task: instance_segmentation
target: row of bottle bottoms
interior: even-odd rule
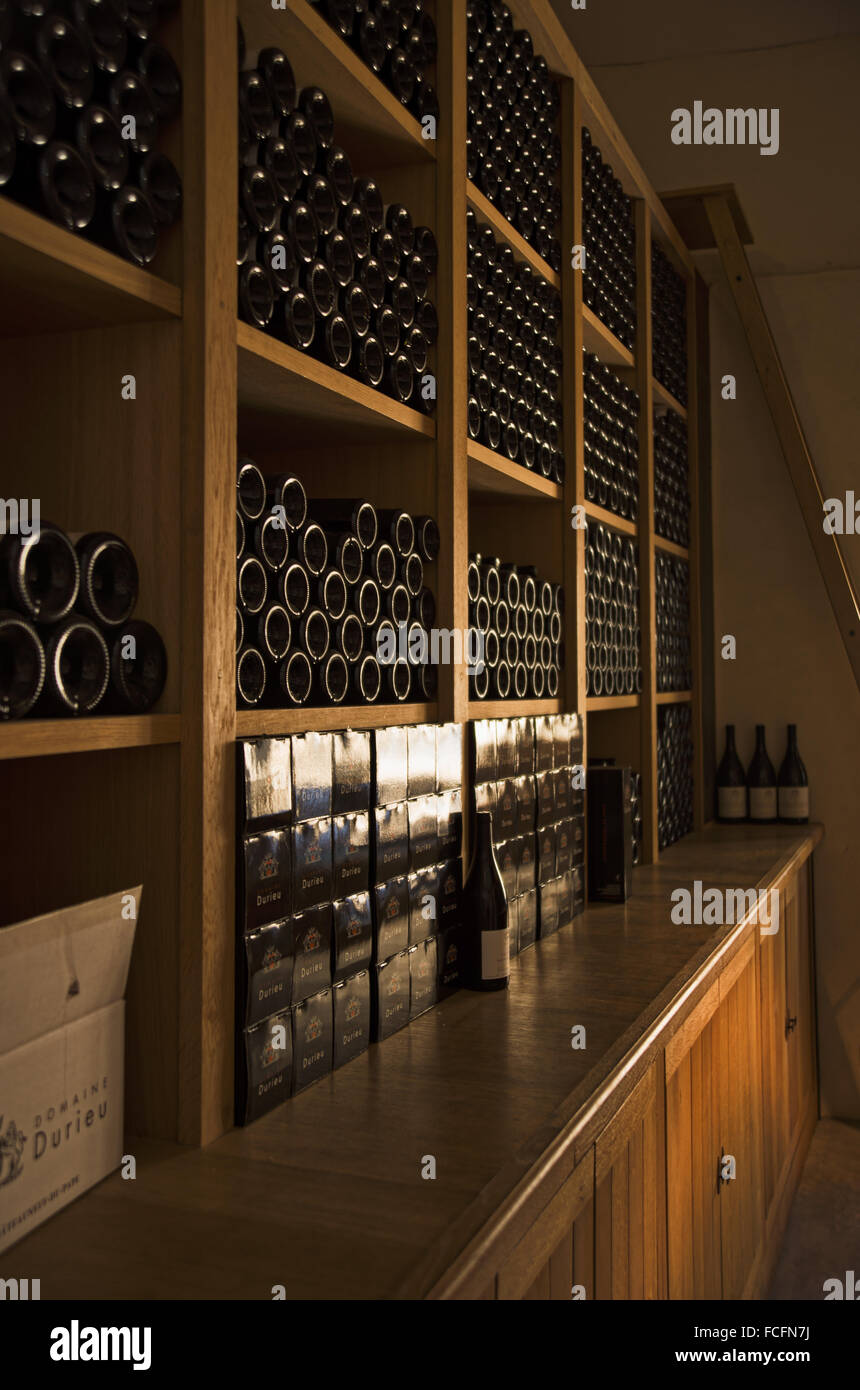
[[[720,821],[771,823],[777,821],[793,824],[807,823],[809,816],[809,790],[807,772],[798,750],[797,725],[788,725],[786,750],[778,776],[767,752],[764,725],[757,725],[755,750],[746,773],[737,754],[735,740],[735,725],[726,725],[726,749],[717,773],[717,816]]]
[[[0,719],[21,718],[27,715],[86,715],[95,712],[140,714],[150,710],[162,694],[167,675],[167,657],[162,639],[152,624],[133,618],[139,593],[138,567],[133,552],[124,540],[110,532],[93,532],[74,537],[48,522],[31,525],[28,533],[7,533],[0,538]]]

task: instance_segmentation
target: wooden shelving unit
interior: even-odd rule
[[[77,720],[66,719],[26,720],[0,726],[0,761],[102,751],[113,749],[143,748],[180,742],[181,723],[179,715],[149,714],[129,717],[96,717]]]
[[[354,440],[358,433],[363,440],[378,439],[388,441],[416,436],[435,439],[435,419],[418,411],[239,320],[235,331],[238,350],[238,402],[241,411],[270,420],[282,432],[286,426],[293,441],[327,443],[337,439]]]
[[[0,357],[9,496],[40,496],[43,515],[76,532],[100,526],[128,537],[141,568],[141,614],[159,625],[169,651],[169,682],[157,711],[141,720],[40,721],[0,730],[4,798],[17,810],[0,869],[3,923],[143,881],[144,896],[128,990],[127,1127],[130,1133],[205,1144],[232,1125],[235,801],[235,738],[312,729],[584,711],[587,748],[629,760],[644,775],[645,861],[656,859],[656,710],[671,699],[692,704],[697,755],[701,759],[696,511],[689,554],[694,630],[693,690],[670,698],[657,695],[654,613],[655,544],[653,520],[653,412],[667,404],[689,421],[691,493],[696,498],[695,285],[692,259],[546,0],[522,0],[513,11],[559,80],[562,99],[563,265],[557,276],[466,178],[466,16],[459,0],[437,0],[439,124],[433,141],[306,0],[275,10],[267,0],[186,0],[172,22],[185,85],[179,159],[185,188],[183,224],[171,252],[145,273],[0,198]],[[470,702],[465,667],[441,667],[436,703],[323,710],[235,710],[235,467],[238,448],[270,471],[289,465],[315,495],[364,494],[382,506],[401,505],[438,516],[443,543],[434,578],[439,628],[468,627],[467,556],[474,548],[528,565],[565,586],[565,667],[557,700]],[[438,236],[437,411],[425,417],[236,321],[237,17],[241,18],[250,54],[270,43],[288,52],[300,85],[321,85],[333,103],[337,136],[359,173],[378,176],[387,201],[400,200]],[[466,213],[468,206],[562,294],[565,481],[559,486],[467,439]],[[636,201],[639,332],[633,353],[585,308],[568,249],[582,241],[580,131],[585,123]],[[641,553],[642,695],[585,699],[584,533],[571,519],[581,505],[586,515],[636,539]],[[641,394],[640,506],[636,525],[585,502],[581,419],[583,346],[623,373]],[[650,239],[656,236],[688,280],[689,404],[686,413],[653,380],[650,368]],[[136,375],[136,400],[121,399],[120,378]],[[697,825],[703,820],[697,767]]]

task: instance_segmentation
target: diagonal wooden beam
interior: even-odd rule
[[[860,690],[860,605],[836,535],[824,531],[824,496],[758,291],[726,196],[704,196],[704,207],[749,345],[821,574],[856,681]]]

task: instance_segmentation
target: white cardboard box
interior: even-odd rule
[[[140,887],[0,930],[0,1251],[4,1250],[118,1167],[122,1156],[123,1122],[125,987],[142,891]]]

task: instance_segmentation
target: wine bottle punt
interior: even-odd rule
[[[35,627],[17,612],[0,610],[0,720],[22,718],[30,712],[42,691],[47,670],[43,646]]]
[[[97,626],[84,616],[72,615],[51,630],[46,641],[46,677],[42,700],[49,713],[79,716],[92,713],[101,702],[108,687],[110,666],[109,652],[105,639]]]
[[[466,984],[472,989],[489,991],[507,988],[510,976],[510,940],[507,897],[493,846],[492,818],[488,812],[478,812],[475,822],[475,842],[470,869],[464,888],[462,918],[468,934],[468,945],[466,953]]]
[[[237,696],[240,704],[249,708],[261,706],[266,690],[266,671],[264,659],[256,647],[245,644],[237,657]]]
[[[167,675],[167,655],[161,635],[151,623],[140,620],[123,623],[110,634],[110,683],[104,709],[127,714],[144,714],[154,707],[163,692]]]
[[[129,620],[137,602],[139,587],[138,567],[131,548],[119,537],[109,532],[96,532],[77,537],[75,546],[80,568],[80,581],[78,608],[94,621],[105,627],[115,627]]]
[[[55,623],[66,617],[72,610],[79,593],[80,568],[77,555],[66,534],[60,528],[42,521],[39,531],[28,536],[8,534],[0,539],[0,604],[14,607],[35,623]]]
[[[306,704],[311,694],[313,681],[311,664],[305,652],[294,648],[280,666],[278,676],[279,688],[282,696],[290,705],[301,706]]]
[[[276,603],[268,605],[258,619],[257,630],[257,642],[260,651],[269,662],[278,664],[285,658],[290,648],[292,632],[290,617],[283,605]]]

